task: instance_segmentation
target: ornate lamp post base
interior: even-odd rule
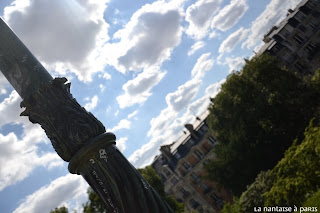
[[[33,123],[39,123],[45,131],[53,146],[62,159],[69,162],[69,171],[74,174],[82,175],[84,178],[106,204],[110,211],[117,213],[123,212],[134,213],[156,212],[160,213],[173,212],[141,175],[128,161],[115,146],[116,136],[112,133],[105,133],[105,127],[90,113],[80,106],[70,93],[70,83],[66,84],[67,79],[63,78],[55,78],[50,83],[42,84],[36,92],[23,100],[20,107],[26,107],[25,111],[20,114],[23,116],[29,116],[29,120]]]

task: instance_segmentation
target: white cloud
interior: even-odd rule
[[[219,12],[213,19],[211,23],[211,27],[212,29],[216,28],[222,31],[226,31],[232,27],[240,20],[247,10],[248,8],[248,4],[247,6],[246,0],[231,0],[230,4],[229,4],[219,11]]]
[[[229,73],[231,73],[233,71],[238,71],[245,63],[244,59],[242,57],[238,57],[234,58],[227,57],[226,59],[226,63],[224,64],[227,64],[229,67]]]
[[[126,137],[122,137],[124,138],[117,139],[116,144],[116,145],[121,152],[124,152],[126,148],[126,141],[129,139]]]
[[[141,104],[145,102],[151,94],[151,89],[160,82],[163,77],[165,76],[166,72],[162,72],[160,71],[156,68],[157,69],[146,69],[135,78],[129,81],[123,85],[124,94],[121,95],[116,98],[120,108],[124,108],[129,107],[135,104]]]
[[[111,75],[107,73],[102,73],[104,74],[99,74],[98,76],[99,78],[103,78],[107,80],[110,80],[111,79]]]
[[[135,104],[142,104],[150,97],[152,88],[157,85],[164,76],[166,72],[160,70],[162,63],[170,58],[172,51],[180,42],[182,34],[181,19],[182,21],[183,12],[181,7],[183,0],[177,1],[157,1],[151,4],[147,4],[134,13],[128,23],[114,34],[113,38],[119,39],[119,43],[109,43],[105,45],[104,49],[108,64],[113,66],[120,72],[125,73],[130,70],[140,72],[138,76],[123,85],[124,93],[116,98],[121,109],[129,107]]]
[[[65,74],[67,70],[76,74],[81,81],[91,81],[91,75],[96,72],[103,70],[105,59],[101,54],[102,48],[102,44],[108,40],[108,25],[103,18],[108,0],[94,1],[73,0],[66,3],[64,0],[57,0],[53,1],[49,0],[15,0],[12,4],[4,9],[4,18],[22,40],[30,49],[50,70],[54,70],[61,74]]]
[[[89,98],[90,102],[86,103],[84,107],[87,111],[91,111],[92,110],[97,106],[98,100],[98,96],[96,95],[94,96],[93,96],[91,100]]]
[[[100,91],[103,92],[105,90],[105,86],[103,84],[99,84]]]
[[[190,50],[188,52],[188,56],[190,56],[194,54],[195,52],[205,46],[205,43],[202,41],[197,41],[196,43],[192,45]]]
[[[69,202],[73,200],[80,200],[85,203],[87,196],[86,192],[88,186],[81,176],[77,175],[69,174],[68,175],[57,178],[48,185],[42,187],[36,191],[32,194],[26,197],[24,201],[14,210],[14,213],[38,213],[49,212],[55,208]]]
[[[251,27],[251,31],[247,39],[242,45],[242,47],[245,47],[249,49],[253,47],[260,41],[263,39],[263,35],[267,33],[268,29],[270,29],[271,26],[280,21],[284,18],[286,14],[286,10],[290,8],[293,9],[299,2],[300,4],[300,0],[292,0],[288,1],[278,0],[272,0],[266,7],[266,8],[255,21],[252,22]]]
[[[135,111],[128,115],[128,119],[129,119],[137,115],[138,111],[139,110],[135,110]]]
[[[187,34],[196,39],[200,39],[206,36],[208,32],[208,28],[210,27],[210,20],[211,22],[213,16],[219,9],[222,2],[222,0],[200,0],[188,7],[186,11],[186,21],[190,23],[186,31]]]
[[[176,91],[171,93],[167,94],[166,98],[167,108],[161,111],[160,115],[157,117],[152,119],[150,123],[151,127],[148,132],[148,136],[157,135],[165,129],[172,121],[180,111],[184,109],[197,94],[201,85],[202,79],[207,71],[211,70],[213,66],[213,60],[209,58],[211,53],[202,54],[198,59],[191,72],[191,79],[178,87]]]
[[[180,24],[182,18],[181,1],[172,1],[168,2],[162,1],[157,1],[151,4],[147,4],[134,13],[129,22],[125,26],[125,27],[114,34],[114,38],[121,40],[118,43],[108,44],[105,47],[108,63],[123,73],[129,70],[139,70],[155,66],[160,66],[163,62],[169,58],[174,47],[180,43],[182,32],[182,28]]]
[[[131,127],[131,123],[130,121],[126,119],[122,119],[116,126],[112,128],[107,130],[107,132],[113,132],[123,129],[130,129]]]
[[[249,30],[242,27],[241,28],[231,34],[224,40],[220,46],[219,51],[219,53],[223,53],[227,52],[228,53],[232,51],[238,43],[246,38],[248,34]]]
[[[14,133],[9,133],[8,135],[4,135],[0,134],[0,191],[8,186],[16,183],[24,179],[30,175],[30,174],[36,167],[41,166],[51,169],[58,166],[62,166],[63,162],[59,156],[55,153],[51,153],[47,152],[40,155],[38,152],[39,150],[36,144],[41,142],[47,140],[43,130],[37,125],[30,124],[29,126],[24,128],[24,132],[23,139],[19,140]]]
[[[12,91],[9,97],[5,98],[3,102],[1,103],[0,104],[0,127],[1,127],[6,124],[12,123],[16,123],[16,124],[24,122],[27,122],[27,118],[25,117],[21,117],[18,115],[24,110],[20,108],[20,103],[22,100],[16,91]]]
[[[211,33],[210,31],[209,38],[212,39],[220,36],[220,34],[216,31],[212,31]]]
[[[193,79],[197,79],[201,80],[204,76],[206,72],[212,69],[214,63],[213,59],[209,59],[209,58],[211,54],[210,53],[206,53],[204,54],[203,54],[198,58],[196,63],[193,68],[191,72],[191,75]]]
[[[6,94],[7,91],[6,90],[9,85],[9,83],[6,79],[2,73],[1,71],[0,74],[0,88],[1,94]]]

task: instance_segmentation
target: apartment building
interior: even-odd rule
[[[286,18],[279,23],[279,25],[272,27],[263,39],[264,44],[257,54],[268,53],[279,59],[283,65],[287,67],[288,69],[303,75],[313,73],[316,69],[320,67],[320,0],[302,0],[295,9],[289,9]]]
[[[213,151],[217,142],[213,134],[208,129],[207,121],[208,111],[199,118],[196,121],[193,125],[187,123],[185,126],[188,131],[184,131],[183,135],[175,142],[169,145],[161,146],[160,150],[161,154],[156,157],[152,165],[160,176],[161,177],[165,187],[165,192],[174,196],[178,200],[184,202],[186,207],[189,211],[194,210],[198,211],[200,213],[208,212],[212,213],[217,212],[221,209],[224,200],[228,201],[232,201],[231,193],[224,189],[219,189],[216,183],[207,180],[203,177],[207,174],[204,169],[204,165],[216,157]]]

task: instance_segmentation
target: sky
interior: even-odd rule
[[[160,0],[156,1],[148,0],[125,1],[121,0],[0,0],[0,15],[39,60],[54,77],[66,77],[71,83],[71,92],[78,102],[97,117],[105,126],[108,132],[113,132],[117,138],[117,146],[135,167],[142,168],[151,164],[161,145],[172,143],[183,134],[184,124],[194,122],[196,117],[205,112],[210,102],[210,97],[214,97],[219,91],[220,86],[232,71],[240,70],[245,58],[250,58],[261,48],[263,35],[274,25],[284,18],[289,8],[293,9],[301,0]],[[68,174],[67,164],[55,152],[40,125],[29,123],[28,118],[19,116],[23,110],[19,105],[22,100],[0,73],[0,213],[44,213],[63,205],[81,212],[81,205],[87,201],[87,192],[88,185],[81,176]]]

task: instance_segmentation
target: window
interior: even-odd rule
[[[213,193],[209,196],[215,201],[213,202],[218,203],[221,199],[214,193]]]
[[[297,33],[293,38],[294,41],[299,45],[301,45],[304,39],[299,35]]]
[[[200,178],[197,174],[193,172],[191,175],[192,178],[194,179],[195,183],[199,183],[201,179]]]
[[[310,42],[304,49],[306,53],[310,54],[313,53],[313,52],[316,47],[316,45],[312,42]]]
[[[192,208],[196,209],[199,205],[199,203],[193,199],[190,199],[189,204],[190,204]]]
[[[285,51],[282,56],[282,57],[285,61],[289,61],[290,57],[290,54],[286,51]]]
[[[175,177],[174,176],[171,180],[172,185],[173,184],[176,184],[178,181],[179,180]]]
[[[195,143],[195,142],[191,137],[187,142],[187,144],[186,142],[187,147],[191,148]]]
[[[216,141],[213,136],[209,136],[209,138],[208,138],[210,143],[213,144],[215,144]]]
[[[183,166],[186,170],[188,170],[192,167],[186,162],[185,163],[184,161]]]
[[[194,152],[199,159],[202,159],[204,156],[204,154],[198,150],[194,150],[196,151]]]
[[[174,156],[177,160],[181,158],[181,156],[177,151],[174,155]]]
[[[204,194],[205,192],[205,194],[209,192],[211,189],[211,187],[207,186],[204,182],[203,184],[202,182],[201,187],[203,191]]]
[[[307,24],[314,30],[316,30],[318,27],[318,22],[313,18],[311,18],[308,23],[307,21]]]
[[[185,199],[191,194],[183,188],[181,188],[180,190],[181,196],[182,194],[183,199]]]
[[[170,176],[171,174],[171,173],[168,169],[164,168],[164,174],[165,172],[166,176]]]

